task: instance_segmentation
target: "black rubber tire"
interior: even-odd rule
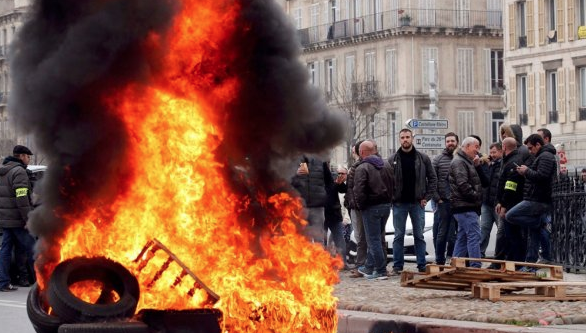
[[[65,323],[88,323],[100,321],[110,321],[118,319],[130,318],[134,315],[138,301],[140,291],[137,279],[124,267],[118,263],[103,257],[91,258],[77,257],[65,261],[59,264],[52,273],[48,286],[48,300],[55,314]],[[94,304],[88,303],[78,298],[69,290],[69,286],[77,282],[89,280],[100,281],[105,285],[106,292],[113,290],[117,292],[120,298],[117,302],[109,302],[107,297],[99,297],[105,301]]]
[[[48,314],[45,309],[48,309],[48,305],[44,303],[40,294],[38,286],[35,282],[32,286],[29,292],[26,305],[28,317],[37,333],[57,333],[59,328],[62,323],[61,319],[59,317]]]
[[[145,323],[141,322],[134,321],[132,322],[116,322],[94,323],[70,324],[64,324],[60,326],[58,333],[150,333],[149,327]]]

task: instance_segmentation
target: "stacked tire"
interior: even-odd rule
[[[122,265],[104,257],[89,258],[83,257],[77,257],[65,261],[59,264],[52,274],[47,287],[45,300],[36,284],[31,288],[27,301],[27,313],[37,333],[74,333],[81,332],[86,333],[119,332],[138,333],[149,332],[146,324],[131,320],[135,313],[139,298],[140,290],[137,279]],[[103,286],[100,296],[94,304],[83,301],[71,292],[70,286],[81,281],[99,281]],[[48,312],[49,306],[53,311]]]

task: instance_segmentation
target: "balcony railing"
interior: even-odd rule
[[[342,38],[352,37],[381,31],[409,26],[427,28],[453,28],[476,29],[488,28],[489,29],[502,29],[502,11],[445,10],[431,9],[405,9],[390,11],[343,20],[332,23],[297,30],[300,38],[301,45],[306,46],[315,43]]]
[[[370,80],[363,82],[357,83],[353,83],[351,87],[352,87],[351,94],[352,92],[352,100],[360,103],[364,103],[373,102],[377,100],[379,96],[378,85],[378,81]]]
[[[548,112],[549,118],[549,123],[557,123],[558,121],[558,111],[550,111]]]
[[[581,121],[582,121],[586,120],[586,108],[579,108],[578,120]]]
[[[528,124],[528,115],[525,113],[523,113],[518,115],[519,117],[519,124],[524,126]]]

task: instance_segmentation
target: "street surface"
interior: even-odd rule
[[[30,288],[25,288],[19,287],[18,291],[10,292],[0,292],[0,332],[5,333],[35,333],[35,332],[28,318],[26,307],[26,301]]]

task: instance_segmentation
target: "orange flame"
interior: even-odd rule
[[[61,214],[72,226],[60,243],[62,260],[77,256],[105,256],[119,262],[135,273],[141,286],[141,296],[138,308],[181,309],[201,307],[205,299],[205,293],[198,291],[192,297],[187,295],[194,282],[188,279],[174,283],[182,268],[172,262],[153,285],[148,284],[167,258],[157,254],[140,273],[132,262],[149,240],[156,238],[166,245],[221,298],[215,306],[223,311],[227,331],[240,332],[335,332],[337,324],[336,299],[331,295],[338,276],[331,268],[339,263],[317,244],[311,244],[298,233],[298,226],[307,223],[300,218],[302,207],[298,200],[285,193],[270,195],[259,193],[257,199],[268,210],[276,212],[260,235],[252,230],[257,221],[244,225],[236,221],[239,211],[250,199],[232,194],[214,152],[222,142],[224,130],[222,116],[229,101],[233,99],[242,83],[236,78],[226,79],[219,83],[207,75],[194,73],[192,69],[205,64],[221,72],[221,66],[210,55],[221,52],[222,42],[235,31],[234,21],[240,8],[232,2],[184,0],[181,14],[177,16],[170,32],[169,51],[163,62],[165,73],[157,73],[155,81],[148,86],[131,86],[106,99],[125,124],[132,142],[127,162],[132,164],[134,173],[126,184],[127,188],[111,207],[100,207],[99,203],[82,219]],[[163,36],[152,35],[146,43],[155,47],[163,45]]]

